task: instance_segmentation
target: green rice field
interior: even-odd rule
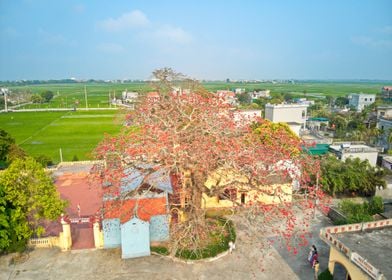
[[[50,156],[55,163],[60,161],[59,151],[61,147],[64,161],[71,161],[75,156],[80,160],[93,159],[92,151],[103,138],[105,133],[112,134],[119,132],[121,125],[115,117],[118,111],[111,110],[81,111],[77,110],[65,112],[18,112],[0,113],[0,128],[5,130],[13,136],[18,144],[32,156],[45,155]],[[95,83],[47,84],[8,87],[12,90],[19,90],[39,93],[49,90],[55,94],[50,103],[38,104],[28,104],[16,109],[72,108],[86,108],[85,87],[87,95],[87,107],[103,109],[113,107],[109,101],[109,96],[119,98],[124,90],[143,92],[152,91],[151,84],[142,82],[122,84],[123,83]],[[208,82],[202,84],[210,91],[226,89],[244,88],[248,90],[263,89],[270,89],[272,93],[293,93],[300,96],[306,93],[307,97],[312,98],[312,92],[316,96],[342,96],[352,93],[368,93],[379,94],[384,83],[376,82],[325,82],[321,82],[269,83],[242,83]]]
[[[60,162],[60,150],[61,148],[64,161],[71,161],[75,156],[80,160],[93,159],[92,151],[103,138],[105,133],[113,135],[119,132],[121,125],[116,117],[118,111],[109,110],[105,111],[81,111],[59,112],[12,112],[0,114],[0,128],[6,130],[27,153],[32,156],[45,155],[49,156],[54,162]]]

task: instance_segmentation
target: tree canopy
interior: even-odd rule
[[[186,221],[172,225],[170,241],[179,243],[184,240],[191,240],[196,248],[208,231],[207,225],[204,221],[205,211],[202,207],[202,194],[207,191],[205,184],[209,175],[219,169],[233,170],[247,179],[249,187],[260,192],[272,192],[266,186],[272,177],[287,178],[292,174],[291,169],[301,169],[301,180],[307,181],[310,173],[315,173],[318,165],[312,164],[315,160],[300,152],[302,143],[286,127],[259,120],[259,124],[250,127],[249,122],[221,98],[207,91],[196,82],[185,79],[180,85],[172,83],[183,76],[166,67],[163,71],[154,71],[159,98],[143,97],[135,111],[129,112],[126,123],[129,124],[118,136],[106,138],[96,150],[98,158],[105,159],[108,163],[103,172],[105,181],[111,182],[112,191],[118,193],[118,187],[125,169],[139,161],[145,162],[153,166],[164,167],[177,177],[181,185],[175,192],[185,194],[187,198],[187,204],[184,209]],[[274,206],[255,204],[251,208],[260,220],[257,226],[252,213],[252,223],[259,231],[270,230],[271,220],[288,222],[284,228],[275,227],[275,232],[281,232],[286,237],[290,237],[296,222],[292,205],[283,202]],[[215,194],[224,193],[226,187],[217,184],[214,188]],[[307,202],[306,204],[297,203],[305,211],[313,206]],[[180,92],[172,90],[175,86],[190,90]],[[235,180],[230,184],[236,184]],[[309,186],[303,183],[303,187]]]
[[[9,152],[11,145],[15,143],[15,139],[6,131],[2,129],[0,129],[0,161],[4,162],[7,160],[7,156]]]
[[[43,220],[54,220],[58,218],[64,210],[66,203],[62,201],[51,179],[39,163],[31,158],[14,160],[9,167],[0,174],[0,250],[7,251],[12,251],[18,249],[23,248],[29,238],[33,235],[41,235],[44,231],[43,227],[40,225]]]
[[[321,162],[321,166],[322,176],[321,183],[325,191],[334,196],[337,194],[350,194],[354,193],[362,195],[373,195],[377,186],[385,187],[386,183],[383,177],[385,176],[383,169],[371,166],[368,161],[362,161],[358,158],[348,158],[344,161],[340,161],[333,156],[325,157]]]

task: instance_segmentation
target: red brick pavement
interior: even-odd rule
[[[66,210],[67,214],[71,217],[78,217],[77,205],[80,204],[80,212],[81,216],[88,216],[95,215],[97,211],[99,211],[102,205],[101,191],[101,187],[99,182],[90,178],[88,173],[83,172],[74,174],[68,173],[62,175],[56,178],[55,184],[57,189],[60,193],[62,199],[69,201],[69,205]]]
[[[66,214],[71,218],[75,218],[79,216],[78,209],[78,205],[80,205],[80,215],[84,217],[94,216],[100,209],[102,205],[101,187],[99,182],[92,180],[87,172],[82,172],[78,173],[66,173],[61,175],[56,178],[55,184],[59,192],[62,199],[67,200],[69,204],[66,210]],[[77,224],[71,223],[72,249],[81,249],[94,248],[93,228],[91,223],[83,223]]]

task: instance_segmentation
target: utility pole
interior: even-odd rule
[[[4,96],[5,108],[5,112],[8,112],[7,101],[7,94],[8,93],[4,92]]]
[[[60,162],[63,162],[62,150],[60,147],[59,151],[60,157]]]
[[[86,84],[84,87],[85,99],[85,104],[87,110],[88,108],[87,93],[86,86]]]
[[[108,94],[110,95],[108,95],[109,107],[111,108],[112,107],[111,104],[112,103],[111,100],[111,95],[110,90]]]

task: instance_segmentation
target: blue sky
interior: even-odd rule
[[[93,78],[100,79],[149,78],[154,69],[167,66],[198,79],[353,79],[392,79],[392,0],[328,0],[265,1],[235,0],[143,1],[106,1],[0,0],[0,80],[30,79]]]

